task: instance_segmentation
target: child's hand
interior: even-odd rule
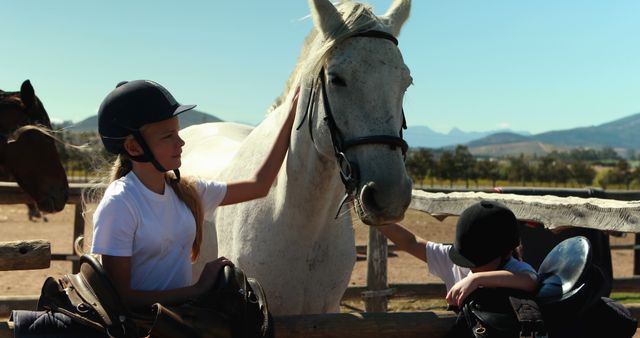
[[[289,118],[293,118],[295,115],[298,103],[298,101],[300,93],[300,86],[298,86],[295,90],[294,96],[293,96],[289,110]]]
[[[449,291],[446,296],[446,300],[448,304],[462,308],[462,305],[467,296],[473,292],[478,286],[476,285],[475,278],[473,278],[473,275],[469,275],[456,283]]]

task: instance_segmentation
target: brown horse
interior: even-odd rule
[[[37,97],[29,80],[25,80],[19,92],[7,92],[0,90],[0,180],[16,181],[36,205],[39,210],[46,212],[57,212],[63,209],[68,199],[69,188],[66,174],[58,155],[54,138],[50,133],[51,123],[47,113],[42,103]]]

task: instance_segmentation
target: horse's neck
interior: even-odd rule
[[[290,148],[284,165],[280,172],[278,186],[276,193],[280,195],[288,206],[288,210],[295,210],[316,218],[319,222],[328,218],[332,220],[335,215],[337,204],[344,193],[344,187],[339,177],[337,163],[334,158],[328,158],[320,154],[312,141],[306,121],[298,130],[294,129],[300,124],[303,114],[299,112],[292,133]]]

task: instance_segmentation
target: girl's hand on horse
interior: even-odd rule
[[[295,90],[295,92],[290,105],[288,118],[290,119],[295,117],[296,109],[297,109],[298,101],[300,93],[300,86],[298,86]]]
[[[217,280],[219,274],[224,267],[225,266],[235,266],[228,258],[222,256],[215,260],[211,261],[206,264],[198,281],[195,286],[199,293],[204,293],[208,291],[213,288]]]

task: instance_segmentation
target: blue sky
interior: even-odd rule
[[[294,65],[304,38],[312,25],[306,0],[263,1],[105,1],[9,1],[0,12],[0,29],[4,39],[0,54],[0,89],[16,91],[24,79],[30,79],[53,119],[78,121],[95,114],[102,99],[119,81],[144,78],[157,81],[169,89],[180,102],[198,104],[199,109],[226,120],[259,123],[275,96],[279,95]],[[502,128],[539,132],[599,124],[640,112],[640,0],[546,0],[530,1],[508,0],[413,0],[411,16],[400,36],[400,48],[415,81],[405,96],[405,109],[409,126],[425,125],[439,132],[446,132],[455,127],[468,131],[487,131]],[[391,0],[368,0],[378,14],[384,14]]]

